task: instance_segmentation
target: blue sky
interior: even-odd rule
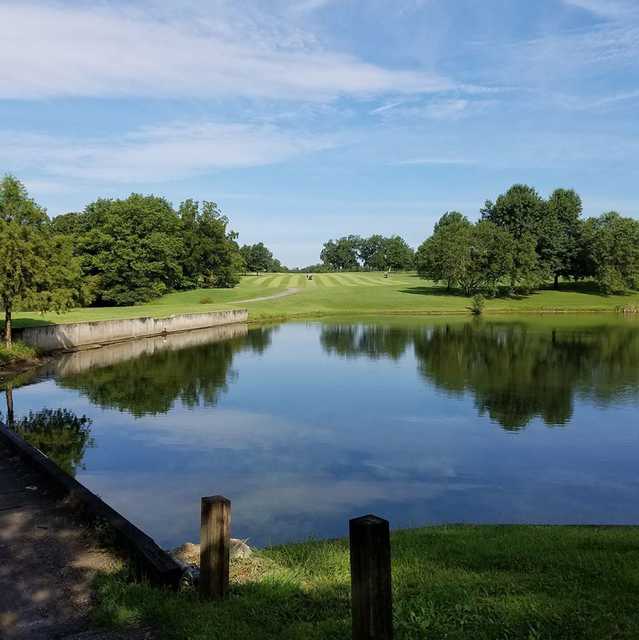
[[[52,215],[81,208],[98,196],[123,196],[133,191],[164,195],[175,204],[188,197],[218,201],[244,242],[265,241],[285,263],[295,267],[317,261],[323,240],[345,234],[399,233],[416,247],[444,211],[456,209],[476,218],[482,204],[516,182],[528,182],[546,194],[559,185],[579,190],[588,216],[615,209],[627,215],[639,216],[639,4],[638,0],[268,0],[35,2],[0,0],[0,172],[14,172]]]

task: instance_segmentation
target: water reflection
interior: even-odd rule
[[[275,329],[237,326],[123,344],[69,355],[55,362],[39,379],[14,390],[15,420],[44,408],[64,407],[93,421],[91,429],[67,428],[56,438],[38,428],[22,427],[39,447],[62,451],[61,463],[77,474],[79,480],[168,548],[198,537],[200,496],[221,493],[233,499],[233,532],[259,545],[306,538],[345,535],[348,518],[372,511],[389,518],[395,527],[447,522],[630,523],[639,521],[637,454],[639,447],[639,323],[608,317],[590,317],[470,322],[463,318],[393,318],[378,322],[325,322],[289,323]],[[493,424],[512,429],[530,426],[513,437]],[[542,423],[567,425],[560,429],[538,428]]]
[[[11,428],[25,440],[48,456],[62,469],[71,475],[75,476],[77,470],[83,468],[83,461],[87,448],[93,446],[93,441],[90,434],[91,420],[85,416],[79,416],[65,409],[50,410],[46,409],[38,412],[31,412],[25,417],[10,423]]]
[[[453,395],[472,394],[480,416],[486,414],[505,429],[516,430],[524,428],[537,416],[549,426],[566,424],[573,415],[575,394],[581,394],[605,405],[623,398],[630,390],[639,388],[639,329],[635,326],[592,326],[582,329],[535,326],[522,322],[458,322],[410,328],[345,324],[322,327],[320,341],[326,353],[349,357],[365,356],[374,360],[384,357],[397,361],[412,344],[420,373],[426,381]]]
[[[413,341],[413,331],[402,327],[391,327],[379,325],[344,324],[332,324],[322,326],[320,341],[326,353],[349,357],[366,356],[372,360],[376,360],[384,357],[399,360],[405,353],[407,348]]]
[[[186,407],[214,406],[237,374],[232,368],[234,354],[247,350],[261,354],[270,344],[274,327],[261,328],[248,332],[246,325],[231,325],[194,332],[125,343],[96,350],[68,354],[55,364],[55,373],[59,387],[78,390],[95,405],[129,413],[137,417],[168,413],[178,399]]]

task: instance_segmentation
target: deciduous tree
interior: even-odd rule
[[[599,287],[605,293],[623,293],[630,289],[639,289],[639,221],[631,218],[623,217],[618,212],[609,212],[597,218],[591,218],[585,222],[583,238],[588,266],[585,268],[593,276]]]
[[[360,268],[359,257],[359,252],[362,245],[362,240],[360,236],[350,235],[336,240],[330,240],[326,242],[320,255],[321,261],[335,271],[342,271],[357,270]]]
[[[4,341],[8,348],[12,346],[12,311],[19,304],[42,312],[51,310],[63,311],[79,299],[81,270],[79,263],[73,256],[70,244],[65,238],[54,234],[45,210],[33,201],[22,184],[12,176],[6,176],[0,184],[0,302],[5,314]]]

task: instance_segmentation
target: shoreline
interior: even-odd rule
[[[0,389],[5,384],[9,383],[18,376],[36,369],[46,364],[57,356],[54,354],[46,354],[36,358],[22,359],[16,359],[0,365]]]
[[[375,318],[379,319],[404,317],[409,318],[449,317],[458,319],[462,317],[488,319],[495,317],[503,318],[510,316],[566,316],[573,315],[582,317],[592,315],[631,317],[639,317],[639,307],[628,311],[611,308],[606,309],[596,308],[541,308],[536,309],[517,309],[511,308],[486,311],[478,317],[471,314],[469,310],[439,310],[435,309],[411,310],[362,310],[356,311],[338,310],[256,315],[250,312],[245,324],[252,327],[277,322],[286,322],[349,318],[353,320]],[[53,350],[44,352],[36,358],[16,359],[0,365],[0,388],[22,374],[34,371],[62,355],[79,351],[98,349],[115,344],[143,340],[154,336],[140,336],[132,335],[115,341]],[[86,323],[60,323],[56,325],[61,327],[72,324],[93,324],[111,321],[86,321]],[[201,327],[182,330],[178,333],[190,333],[201,331]],[[234,311],[226,308],[212,311]],[[142,319],[147,317],[141,316],[132,320]]]

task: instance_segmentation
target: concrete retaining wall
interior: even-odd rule
[[[40,369],[40,375],[62,377],[79,374],[83,371],[107,367],[145,356],[150,356],[165,351],[177,351],[207,344],[217,343],[244,337],[248,334],[248,325],[241,323],[229,325],[219,326],[162,336],[125,341],[103,346],[96,349],[84,349],[61,354],[50,361]]]
[[[107,344],[138,338],[142,338],[231,324],[248,322],[248,313],[245,309],[215,312],[178,315],[160,319],[146,317],[142,318],[80,323],[55,325],[22,329],[16,337],[25,343],[47,352],[62,350],[73,350],[85,347]]]

